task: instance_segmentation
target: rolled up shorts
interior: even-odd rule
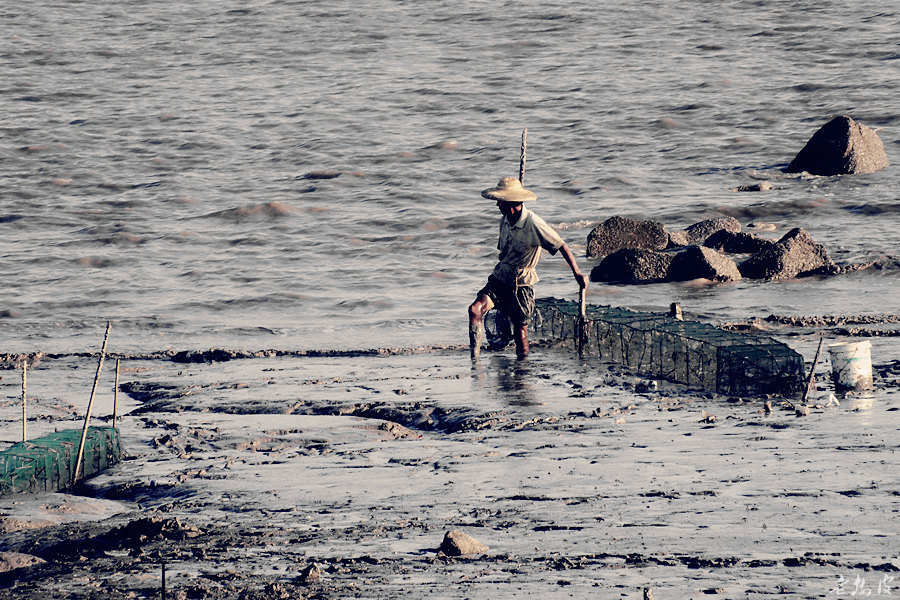
[[[534,292],[532,286],[510,286],[502,283],[491,274],[486,285],[479,291],[477,295],[485,295],[489,297],[494,305],[506,314],[513,325],[526,325],[530,323],[532,313],[534,309]]]

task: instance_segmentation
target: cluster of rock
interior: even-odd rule
[[[587,257],[603,259],[591,272],[591,281],[611,282],[653,283],[705,279],[720,282],[733,281],[745,278],[774,280],[813,275],[833,274],[843,270],[832,261],[824,247],[814,241],[808,232],[796,227],[775,242],[741,230],[740,222],[730,217],[721,217],[696,223],[685,230],[671,233],[659,222],[633,220],[617,216],[608,219],[593,229],[587,239]],[[789,173],[806,173],[825,176],[874,172],[889,166],[883,145],[876,132],[845,115],[834,118],[819,129],[785,169]],[[734,191],[767,191],[773,189],[767,181],[750,186],[741,186]],[[736,262],[730,254],[745,256],[741,262]]]
[[[804,276],[836,273],[840,270],[831,259],[823,246],[819,244],[803,229],[795,228],[776,241],[743,231],[739,222],[731,217],[720,217],[699,222],[682,231],[668,233],[664,224],[654,221],[642,221],[613,216],[594,228],[588,236],[587,247],[588,258],[603,258],[591,271],[590,280],[597,282],[654,283],[706,279],[718,282],[736,281],[745,278],[775,280]],[[743,255],[745,259],[737,263],[731,255]]]

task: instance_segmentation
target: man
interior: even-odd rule
[[[587,278],[581,272],[571,251],[559,235],[541,217],[524,207],[523,203],[537,199],[536,194],[524,188],[517,178],[507,177],[500,180],[497,187],[482,191],[482,197],[497,201],[497,206],[502,214],[498,244],[499,260],[485,287],[478,292],[476,300],[469,306],[469,337],[472,359],[478,359],[484,334],[483,320],[488,311],[495,307],[504,312],[513,325],[517,358],[524,359],[529,351],[527,331],[534,305],[533,285],[538,281],[536,269],[543,248],[553,255],[560,251],[570,267],[575,278],[581,288],[587,288]]]

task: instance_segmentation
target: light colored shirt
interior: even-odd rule
[[[546,249],[553,256],[564,244],[562,238],[539,216],[523,207],[519,220],[512,226],[504,215],[501,219],[498,246],[500,252],[499,261],[493,272],[494,277],[506,285],[534,285],[539,279],[535,270],[540,258],[541,248]]]

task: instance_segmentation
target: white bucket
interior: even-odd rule
[[[836,390],[867,390],[872,388],[873,384],[871,356],[871,341],[850,342],[830,344],[828,349],[830,354],[832,369],[832,377]]]

